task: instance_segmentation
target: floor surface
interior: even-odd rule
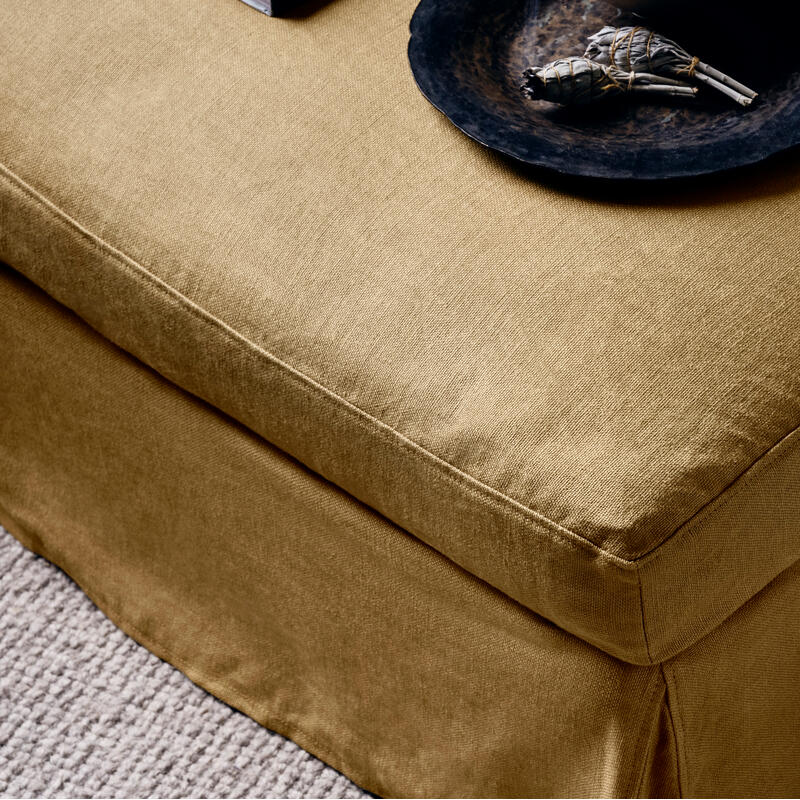
[[[28,551],[0,527],[0,797],[251,798],[351,798],[370,797],[350,781],[291,742],[217,700],[118,630],[62,571]]]

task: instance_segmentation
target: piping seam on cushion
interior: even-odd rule
[[[732,482],[650,550],[634,558],[626,558],[603,548],[584,536],[563,526],[536,510],[490,486],[426,449],[402,433],[258,345],[157,276],[137,261],[89,230],[65,211],[31,186],[4,164],[0,162],[0,176],[14,189],[25,195],[63,226],[84,239],[94,248],[117,263],[139,280],[148,283],[159,292],[171,297],[188,313],[220,331],[228,339],[281,369],[286,376],[306,391],[312,391],[343,409],[361,424],[370,426],[421,457],[440,470],[443,476],[452,482],[461,482],[471,493],[529,523],[537,523],[557,535],[561,542],[586,549],[606,559],[625,571],[638,571],[644,564],[657,559],[663,546],[670,541],[690,532],[708,516],[734,498],[748,483],[754,469],[780,449],[776,458],[783,458],[800,444],[800,434],[786,446],[782,447],[800,433],[800,423],[744,469]]]

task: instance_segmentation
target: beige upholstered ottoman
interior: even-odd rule
[[[412,796],[772,796],[800,794],[800,164],[796,158],[698,185],[631,191],[554,183],[548,176],[520,172],[457,134],[417,93],[405,61],[407,26],[415,1],[335,0],[308,17],[269,20],[236,0],[33,1],[0,6],[0,453],[0,521],[22,541],[66,570],[119,626],[210,691],[310,750],[375,793]]]

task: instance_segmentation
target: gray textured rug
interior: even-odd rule
[[[117,629],[63,572],[23,548],[0,527],[0,797],[171,797],[175,798],[282,797],[352,798],[369,797],[350,781],[292,743],[215,699]]]

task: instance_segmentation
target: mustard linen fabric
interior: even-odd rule
[[[663,661],[703,636],[799,557],[800,319],[797,161],[661,199],[585,196],[522,173],[459,136],[417,93],[406,64],[407,23],[415,1],[336,0],[305,19],[268,20],[235,0],[201,0],[188,12],[184,0],[109,1],[98,15],[95,2],[33,2],[0,9],[0,256],[87,320],[99,331],[179,385],[219,408],[470,571],[569,631],[634,664]]]
[[[0,267],[0,521],[23,542],[67,570],[118,625],[218,696],[292,738],[373,791],[390,796],[796,796],[800,788],[800,653],[796,638],[800,606],[800,566],[787,570],[704,640],[661,666],[634,666],[610,657],[521,607],[202,401],[182,391],[115,347],[19,275]]]
[[[0,256],[120,345],[182,387],[211,403],[495,587],[609,653],[641,665],[665,660],[705,635],[799,556],[800,293],[797,159],[670,195],[593,194],[518,171],[457,134],[417,93],[406,63],[407,24],[415,1],[336,0],[305,19],[269,20],[236,0],[157,0],[93,2],[3,3],[0,21]]]

